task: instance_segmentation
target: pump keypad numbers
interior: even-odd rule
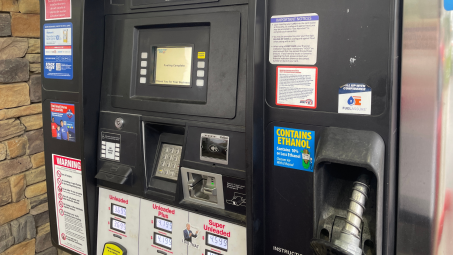
[[[182,152],[182,146],[173,145],[167,144],[163,144],[161,150],[158,165],[156,171],[156,176],[169,179],[176,180],[178,176],[179,170],[180,160]]]

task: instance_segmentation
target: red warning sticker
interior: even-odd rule
[[[82,178],[81,160],[54,154],[52,155],[53,171],[53,176],[55,200],[55,210],[57,222],[59,245],[83,255],[87,255],[87,245],[85,219],[84,206],[84,196]]]
[[[45,0],[45,21],[52,20],[71,19],[72,15],[71,0]]]
[[[315,109],[317,106],[317,85],[318,67],[286,66],[277,66],[276,85],[276,105],[285,106],[307,108]]]

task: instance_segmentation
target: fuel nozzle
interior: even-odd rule
[[[361,242],[361,232],[362,216],[365,209],[365,203],[368,198],[369,190],[369,174],[361,174],[355,182],[354,182],[352,190],[353,190],[349,206],[345,225],[340,234],[340,237],[332,242],[319,239],[313,239],[310,244],[314,251],[318,255],[334,254],[345,255],[362,255]]]

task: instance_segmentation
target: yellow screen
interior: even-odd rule
[[[159,48],[156,48],[155,55],[155,76],[154,83],[157,84],[180,85],[186,86],[190,86],[191,76],[192,52],[192,47],[163,47]]]

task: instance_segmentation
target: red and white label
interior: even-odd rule
[[[45,0],[45,20],[56,20],[67,19],[71,19],[72,10],[71,5],[71,0]]]
[[[55,199],[55,203],[59,245],[69,249],[80,254],[87,255],[87,243],[84,208],[84,196],[82,180],[81,160],[53,154],[52,156],[53,172],[53,179]]]
[[[284,106],[308,108],[316,109],[317,105],[317,83],[318,67],[285,66],[277,66],[276,85],[276,105]]]

